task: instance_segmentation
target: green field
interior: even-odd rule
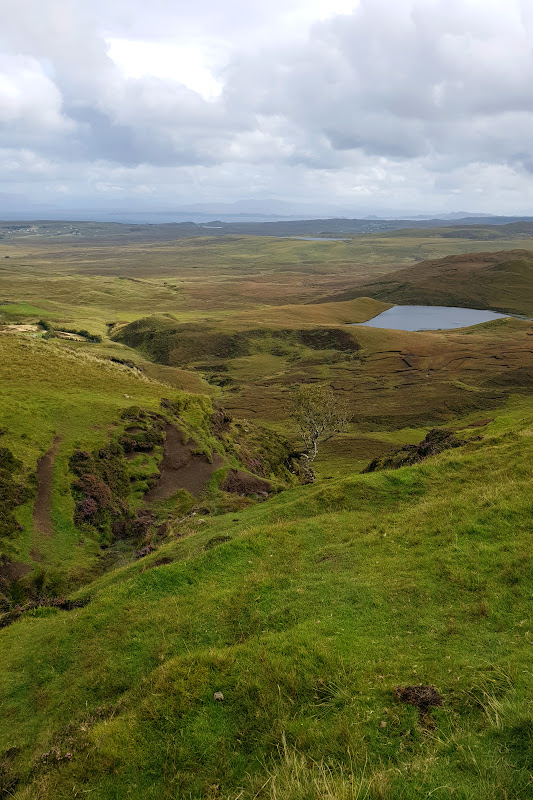
[[[407,237],[362,235],[346,241],[316,242],[259,237],[196,238],[148,243],[108,242],[97,239],[92,243],[49,240],[0,242],[0,300],[26,301],[54,312],[89,320],[92,314],[102,330],[106,322],[118,318],[128,321],[145,312],[148,303],[151,311],[174,313],[181,320],[191,319],[191,312],[208,316],[274,305],[311,302],[351,287],[357,281],[364,281],[425,260],[467,252],[510,250],[527,246],[523,238],[477,240]]]
[[[533,797],[533,681],[531,669],[533,414],[532,321],[510,318],[462,330],[413,333],[348,326],[368,319],[389,305],[381,294],[339,300],[356,285],[397,280],[393,271],[454,253],[515,250],[519,240],[446,238],[439,235],[359,236],[345,242],[314,242],[246,237],[120,243],[95,232],[95,242],[23,237],[1,242],[0,338],[0,798],[59,800],[88,796],[104,800],[407,800],[423,797],[498,800]],[[349,428],[319,449],[315,483],[302,486],[297,433],[287,413],[296,386],[324,382],[349,404]],[[434,426],[453,429],[459,445],[406,468],[360,474],[371,460],[420,442]],[[531,288],[519,269],[506,273],[508,296],[531,304]],[[401,691],[422,685],[434,688],[437,706],[409,705]],[[480,272],[478,298],[495,286]],[[454,284],[472,291],[470,277]]]

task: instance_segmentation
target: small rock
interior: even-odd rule
[[[213,695],[213,699],[216,701],[221,702],[224,700],[224,696],[222,692],[218,691],[215,691]]]
[[[383,728],[387,727],[387,722],[382,720],[380,723],[380,727]]]

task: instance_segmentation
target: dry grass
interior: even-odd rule
[[[279,749],[279,760],[273,763],[269,770],[267,779],[255,796],[267,800],[337,800],[365,800],[369,795],[369,789],[364,770],[356,776],[352,770],[342,765],[329,766],[326,761],[315,761],[287,745],[284,734]]]

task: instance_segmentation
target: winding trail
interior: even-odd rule
[[[33,520],[35,530],[47,536],[53,536],[53,526],[51,517],[54,462],[58,451],[61,440],[61,436],[56,436],[50,449],[37,463],[37,470],[38,488],[33,511]]]

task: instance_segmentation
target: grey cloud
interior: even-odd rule
[[[157,167],[190,164],[212,164],[218,160],[210,152],[216,148],[206,135],[205,129],[200,127],[196,130],[189,119],[186,134],[180,129],[178,115],[174,121],[176,128],[172,127],[170,119],[166,126],[157,126],[148,118],[144,120],[140,117],[133,125],[130,119],[129,124],[121,123],[108,114],[90,107],[78,107],[71,110],[71,115],[79,124],[77,136],[69,141],[71,159],[105,160],[130,167],[140,164],[147,163]],[[216,144],[220,149],[221,135],[216,138]]]
[[[296,180],[304,193],[321,191],[322,184],[353,197],[379,196],[382,191],[407,197],[424,191],[429,180],[442,192],[453,190],[436,176],[444,172],[461,185],[461,169],[473,164],[495,165],[491,177],[507,164],[509,180],[522,189],[521,172],[530,175],[533,158],[533,50],[533,13],[530,0],[363,0],[353,13],[316,23],[306,37],[273,43],[276,22],[285,12],[281,0],[268,4],[233,0],[223,5],[212,0],[191,3],[152,0],[149,7],[137,0],[46,0],[22,0],[3,9],[0,49],[0,145],[7,154],[23,149],[34,154],[20,174],[49,159],[51,181],[81,186],[84,179],[113,193],[118,180],[127,194],[139,179],[138,168],[152,169],[153,180],[165,187],[162,169],[176,170],[176,180],[187,181],[198,193],[208,183],[234,191],[292,191]],[[107,36],[220,40],[232,57],[220,75],[224,85],[221,97],[209,101],[177,82],[147,77],[136,80],[123,76],[107,53]],[[108,185],[92,175],[103,163],[117,178]],[[252,32],[262,26],[269,29],[269,45]],[[304,0],[294,0],[288,10],[303,12]],[[148,177],[138,191],[150,191]]]
[[[394,3],[384,0],[364,0],[354,15],[332,19],[315,27],[307,43],[298,49],[277,49],[232,64],[226,92],[227,103],[233,107],[244,104],[262,114],[280,114],[308,130],[327,137],[335,149],[359,148],[370,154],[410,158],[457,147],[457,158],[471,158],[473,139],[479,136],[482,153],[491,158],[515,159],[515,146],[506,147],[509,139],[527,135],[528,123],[508,134],[509,113],[528,115],[533,112],[533,51],[530,46],[533,33],[531,16],[523,17],[519,3],[491,3],[430,1]]]
[[[6,15],[0,36],[6,52],[4,73],[9,75],[10,66],[22,61],[31,61],[36,67],[22,91],[18,119],[7,119],[0,136],[0,144],[7,146],[34,146],[48,154],[58,153],[69,159],[103,159],[128,165],[144,163],[173,165],[180,164],[209,164],[223,159],[232,135],[250,124],[244,120],[249,116],[242,110],[230,116],[220,103],[207,101],[196,93],[176,82],[146,77],[136,80],[125,78],[108,56],[103,30],[98,28],[88,6],[80,2],[52,0],[44,4],[38,0],[20,0],[20,7],[11,6]],[[9,94],[3,97],[0,83],[0,123],[3,108],[9,110]],[[54,142],[46,136],[46,129],[55,121],[56,132]]]

